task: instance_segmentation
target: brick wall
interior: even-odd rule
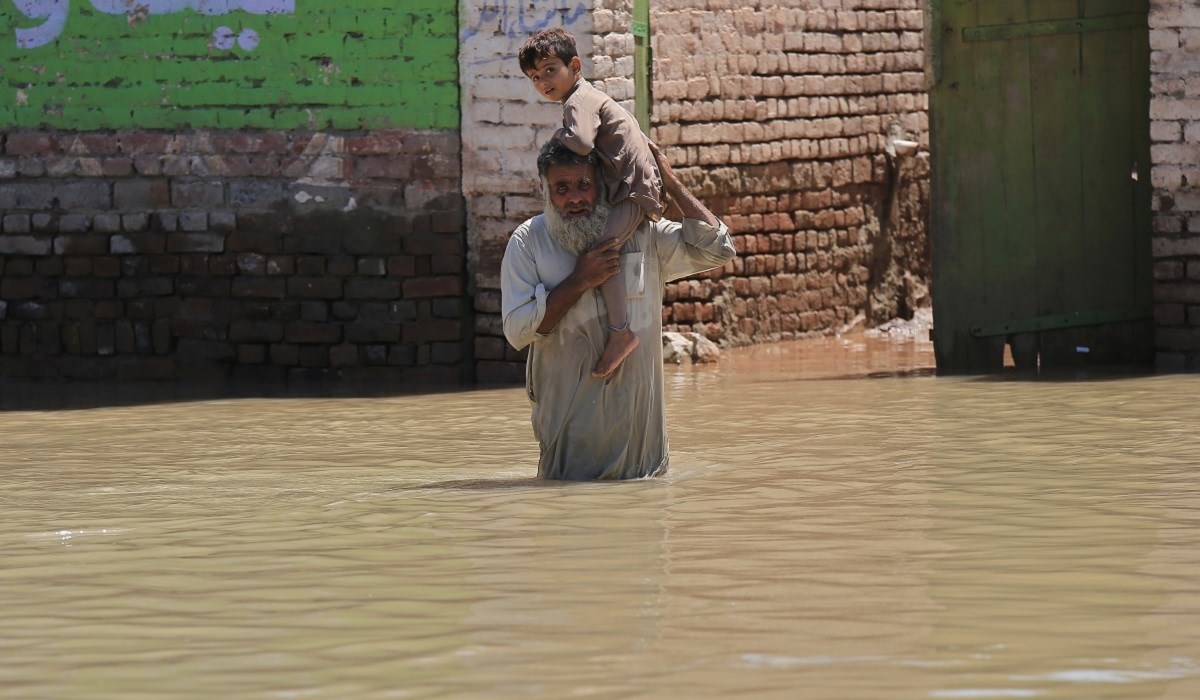
[[[920,0],[878,0],[829,4],[800,0],[736,3],[725,0],[655,0],[650,4],[653,62],[652,134],[690,187],[730,225],[737,239],[738,258],[723,269],[668,286],[663,318],[668,328],[695,330],[731,345],[832,332],[858,322],[882,322],[928,302],[929,250],[926,227],[928,205],[927,108],[923,71],[922,13]],[[462,41],[464,176],[477,333],[475,349],[481,379],[520,379],[522,356],[507,347],[500,330],[498,272],[506,238],[518,223],[541,209],[534,165],[536,147],[551,135],[561,116],[558,106],[539,102],[515,66],[515,49],[529,32],[542,25],[568,26],[581,40],[586,76],[630,109],[634,93],[630,0],[548,1],[520,4],[506,0],[465,1]],[[922,157],[897,165],[885,155],[888,130],[894,125],[922,145]]]
[[[668,324],[736,344],[784,339],[833,331],[858,322],[879,323],[925,304],[930,265],[926,223],[928,206],[928,158],[896,164],[885,155],[889,128],[902,130],[904,137],[928,145],[927,97],[924,89],[923,16],[919,0],[824,3],[796,0],[731,3],[727,0],[660,0],[651,4],[654,51],[653,135],[694,191],[732,227],[739,256],[722,270],[669,286],[664,319]]]
[[[473,374],[470,306],[467,295],[459,124],[458,13],[450,0],[346,0],[335,6],[285,0],[247,0],[198,12],[163,4],[128,4],[129,11],[66,2],[47,18],[30,3],[0,3],[0,23],[15,30],[0,38],[0,71],[9,87],[0,108],[0,376],[101,378],[342,377],[441,382],[469,380]]]
[[[0,376],[140,379],[307,378],[324,376],[405,381],[459,381],[470,378],[470,312],[462,282],[465,254],[458,137],[454,132],[394,130],[355,134],[195,131],[184,133],[130,131],[79,134],[27,129],[0,136]]]
[[[1200,5],[1169,0],[1152,0],[1150,17],[1151,61],[1151,133],[1154,237],[1153,242],[1157,364],[1164,369],[1200,369]]]

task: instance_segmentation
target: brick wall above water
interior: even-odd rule
[[[930,263],[926,223],[928,207],[928,160],[924,157],[898,163],[886,155],[889,130],[928,147],[927,97],[924,86],[923,13],[919,0],[884,0],[819,4],[801,0],[731,4],[722,0],[663,0],[650,4],[655,52],[653,134],[694,191],[732,227],[739,256],[721,271],[669,286],[665,323],[735,344],[786,339],[909,315],[915,305],[926,305]]]
[[[1200,369],[1200,7],[1194,3],[1152,0],[1150,17],[1151,63],[1151,140],[1154,228],[1152,251],[1154,257],[1156,338],[1159,367],[1166,369]]]
[[[733,228],[739,257],[722,269],[668,286],[663,316],[667,327],[698,331],[731,345],[831,332],[858,321],[883,321],[929,302],[926,289],[930,266],[927,234],[928,160],[922,156],[899,167],[885,155],[888,131],[894,125],[927,148],[927,103],[923,77],[922,5],[920,0],[820,3],[808,1],[730,3],[726,0],[655,0],[650,3],[653,61],[652,133],[690,187]],[[464,162],[480,378],[522,378],[521,356],[506,345],[500,330],[498,272],[506,238],[520,221],[542,209],[533,162],[537,148],[562,118],[559,106],[539,102],[514,63],[515,47],[537,26],[565,26],[580,37],[586,76],[631,110],[634,84],[631,4],[627,0],[547,1],[515,7],[514,3],[465,2],[462,58]]]
[[[396,130],[353,134],[197,131],[177,134],[135,131],[78,134],[19,130],[0,140],[0,376],[142,379],[303,378],[331,376],[411,382],[454,382],[470,378],[470,310],[463,283],[465,260],[458,135],[452,132]]]
[[[447,0],[308,2],[250,0],[195,8],[195,3],[51,3],[0,3],[0,23],[13,30],[0,38],[0,71],[7,85],[0,112],[0,373],[6,376],[151,378],[292,377],[331,376],[446,381],[471,378],[471,312],[464,286],[465,252],[458,117],[458,7]]]

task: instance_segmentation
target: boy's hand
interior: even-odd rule
[[[664,204],[664,216],[669,219],[676,220],[682,218],[682,211],[678,206],[672,193],[677,192],[681,184],[659,147],[653,142],[649,140],[648,145],[658,165],[659,173],[663,182]]]
[[[649,147],[657,163],[661,177],[665,188],[670,189],[676,187],[680,184],[669,163],[657,145],[651,141]]]
[[[719,220],[685,187],[673,171],[657,145],[650,141],[649,147],[657,161],[665,192],[671,200],[671,210],[667,213],[672,214],[676,211],[684,218],[697,220],[713,226],[719,225]]]

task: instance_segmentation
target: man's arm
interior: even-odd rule
[[[720,225],[719,221],[682,183],[678,178],[656,144],[651,142],[649,146],[657,162],[666,192],[675,203],[684,218],[693,219],[715,227]]]
[[[573,272],[547,295],[545,314],[536,332],[543,335],[550,333],[565,314],[587,290],[598,287],[618,272],[620,264],[619,249],[622,241],[611,239],[578,256]]]

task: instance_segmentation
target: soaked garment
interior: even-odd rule
[[[545,315],[547,294],[572,273],[577,257],[559,245],[547,229],[541,214],[521,224],[509,240],[501,270],[503,328],[508,341],[518,349],[531,346],[526,369],[526,390],[532,406],[532,427],[540,446],[539,476],[549,479],[578,480],[638,478],[663,474],[668,467],[668,442],[665,423],[661,315],[664,283],[722,265],[734,257],[735,250],[727,228],[722,224],[716,228],[695,220],[644,222],[621,249],[621,264],[625,277],[630,326],[641,342],[611,376],[600,380],[590,375],[604,348],[608,323],[599,287],[584,293],[547,335],[535,332]]]
[[[600,172],[606,186],[609,203],[614,205],[632,199],[652,221],[660,219],[663,212],[663,185],[655,157],[649,147],[649,143],[632,114],[584,79],[580,79],[563,104],[563,126],[552,136],[575,153],[586,156],[594,150],[601,165]]]

